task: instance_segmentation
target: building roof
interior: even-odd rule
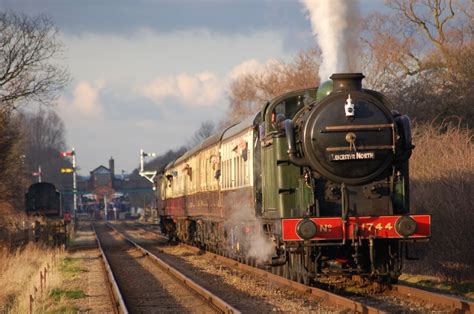
[[[105,166],[102,165],[98,167],[91,171],[90,170],[91,176],[95,174],[110,174],[111,172],[111,170],[110,169],[105,167]]]

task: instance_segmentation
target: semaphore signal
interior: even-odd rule
[[[38,182],[42,182],[42,173],[41,166],[39,166],[38,169],[38,171],[32,173],[32,176],[37,177],[38,177]]]
[[[74,156],[75,152],[73,147],[72,151],[68,152],[60,152],[60,156],[63,157],[70,157]]]

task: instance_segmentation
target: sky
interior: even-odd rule
[[[72,77],[71,82],[57,101],[57,111],[65,123],[67,146],[76,150],[79,173],[85,175],[100,165],[108,166],[108,158],[114,157],[116,172],[123,170],[128,173],[139,166],[139,149],[160,154],[186,144],[204,120],[217,122],[222,119],[228,106],[227,93],[231,80],[250,71],[254,71],[272,59],[289,61],[299,50],[316,46],[310,23],[301,3],[295,0],[78,0],[0,0],[0,8],[33,15],[42,13],[48,15],[60,30],[60,38],[65,48],[63,59],[57,61],[66,65]],[[385,10],[383,0],[360,0],[362,14]]]

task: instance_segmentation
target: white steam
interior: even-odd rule
[[[357,49],[359,22],[359,0],[300,0],[308,12],[314,33],[317,37],[318,42],[322,53],[322,64],[320,65],[319,74],[321,82],[328,80],[331,74],[345,72],[355,72],[355,58],[358,54]]]
[[[242,250],[246,252],[245,256],[255,258],[260,263],[267,261],[275,252],[275,247],[272,241],[266,236],[262,232],[261,228],[262,224],[260,220],[256,217],[252,199],[249,198],[250,194],[243,191],[234,191],[227,195],[224,201],[225,207],[229,212],[225,224],[230,240],[227,249],[234,252]],[[246,235],[242,235],[242,230],[249,228]]]

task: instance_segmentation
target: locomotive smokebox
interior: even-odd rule
[[[333,82],[333,93],[348,91],[354,91],[352,90],[362,91],[362,79],[366,77],[361,73],[334,73],[330,78]]]
[[[354,186],[370,183],[385,172],[391,164],[394,157],[395,144],[395,129],[392,115],[383,101],[376,93],[362,89],[362,80],[365,76],[361,73],[336,73],[331,76],[333,83],[333,92],[316,103],[307,114],[298,121],[301,130],[297,135],[301,144],[303,161],[295,160],[297,165],[307,165],[319,175],[333,182]],[[289,151],[295,150],[296,144],[290,139]],[[288,135],[292,137],[291,126]]]

